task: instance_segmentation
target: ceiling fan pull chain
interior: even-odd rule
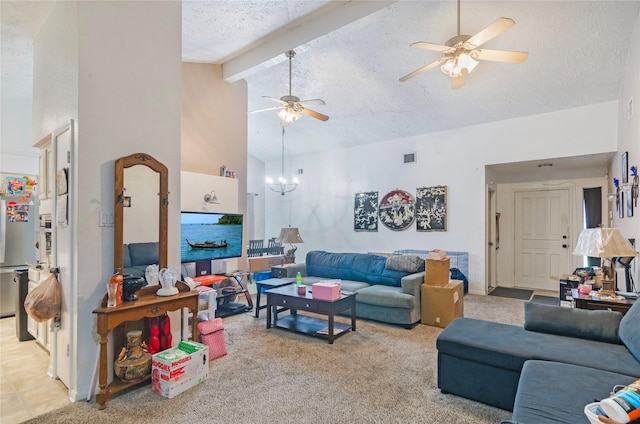
[[[282,155],[281,172],[281,176],[284,177],[284,151],[285,153],[284,147],[285,129],[284,125],[282,128]]]

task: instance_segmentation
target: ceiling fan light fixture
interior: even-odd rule
[[[279,111],[277,114],[281,121],[282,125],[288,125],[301,118],[303,114],[290,107],[288,107]]]
[[[460,67],[462,68],[466,68],[467,72],[467,73],[471,73],[475,68],[477,66],[479,62],[466,53],[462,53],[458,58],[458,62]]]
[[[471,73],[475,68],[479,62],[474,59],[469,55],[464,53],[451,57],[441,66],[441,70],[444,74],[449,76],[455,78]]]

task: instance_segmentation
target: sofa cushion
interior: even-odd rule
[[[123,244],[123,267],[129,267],[131,266],[131,262],[129,249],[128,244]]]
[[[416,297],[402,292],[402,288],[379,285],[375,285],[357,290],[356,302],[387,307],[411,309],[416,306]]]
[[[128,245],[130,254],[131,262],[132,266],[144,265],[157,264],[159,255],[158,242],[146,242],[142,243],[131,243]]]
[[[519,423],[536,424],[588,424],[589,422],[583,411],[585,406],[597,399],[606,398],[615,384],[627,385],[635,381],[636,377],[579,366],[545,361],[532,360],[525,363],[521,375],[516,395],[512,420]]]
[[[640,300],[637,300],[623,317],[620,323],[619,334],[620,339],[635,358],[640,362]]]
[[[387,258],[386,261],[385,266],[387,269],[412,273],[420,272],[425,270],[425,260],[417,256],[405,255],[394,255]]]
[[[386,258],[376,255],[353,253],[333,253],[322,251],[311,251],[307,253],[306,260],[307,274],[310,276],[357,281],[365,282],[369,284],[378,284],[401,287],[401,278],[409,274],[406,272],[390,270],[385,268]]]
[[[525,321],[524,326],[526,330],[587,339],[612,343],[619,343],[618,330],[622,316],[620,312],[604,310],[589,310],[546,305],[533,302],[524,302]]]

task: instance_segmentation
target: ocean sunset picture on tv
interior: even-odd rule
[[[206,212],[183,212],[181,214],[181,262],[192,262],[197,261],[241,257],[243,250],[242,238],[243,226],[243,215],[239,214]]]

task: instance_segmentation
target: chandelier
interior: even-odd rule
[[[281,170],[281,174],[277,182],[274,182],[273,179],[269,178],[266,179],[267,186],[273,191],[280,193],[283,197],[287,193],[292,191],[296,189],[298,185],[298,180],[295,176],[292,183],[288,183],[284,176],[284,159],[285,155],[284,151],[285,129],[283,125],[282,130],[282,155]]]

